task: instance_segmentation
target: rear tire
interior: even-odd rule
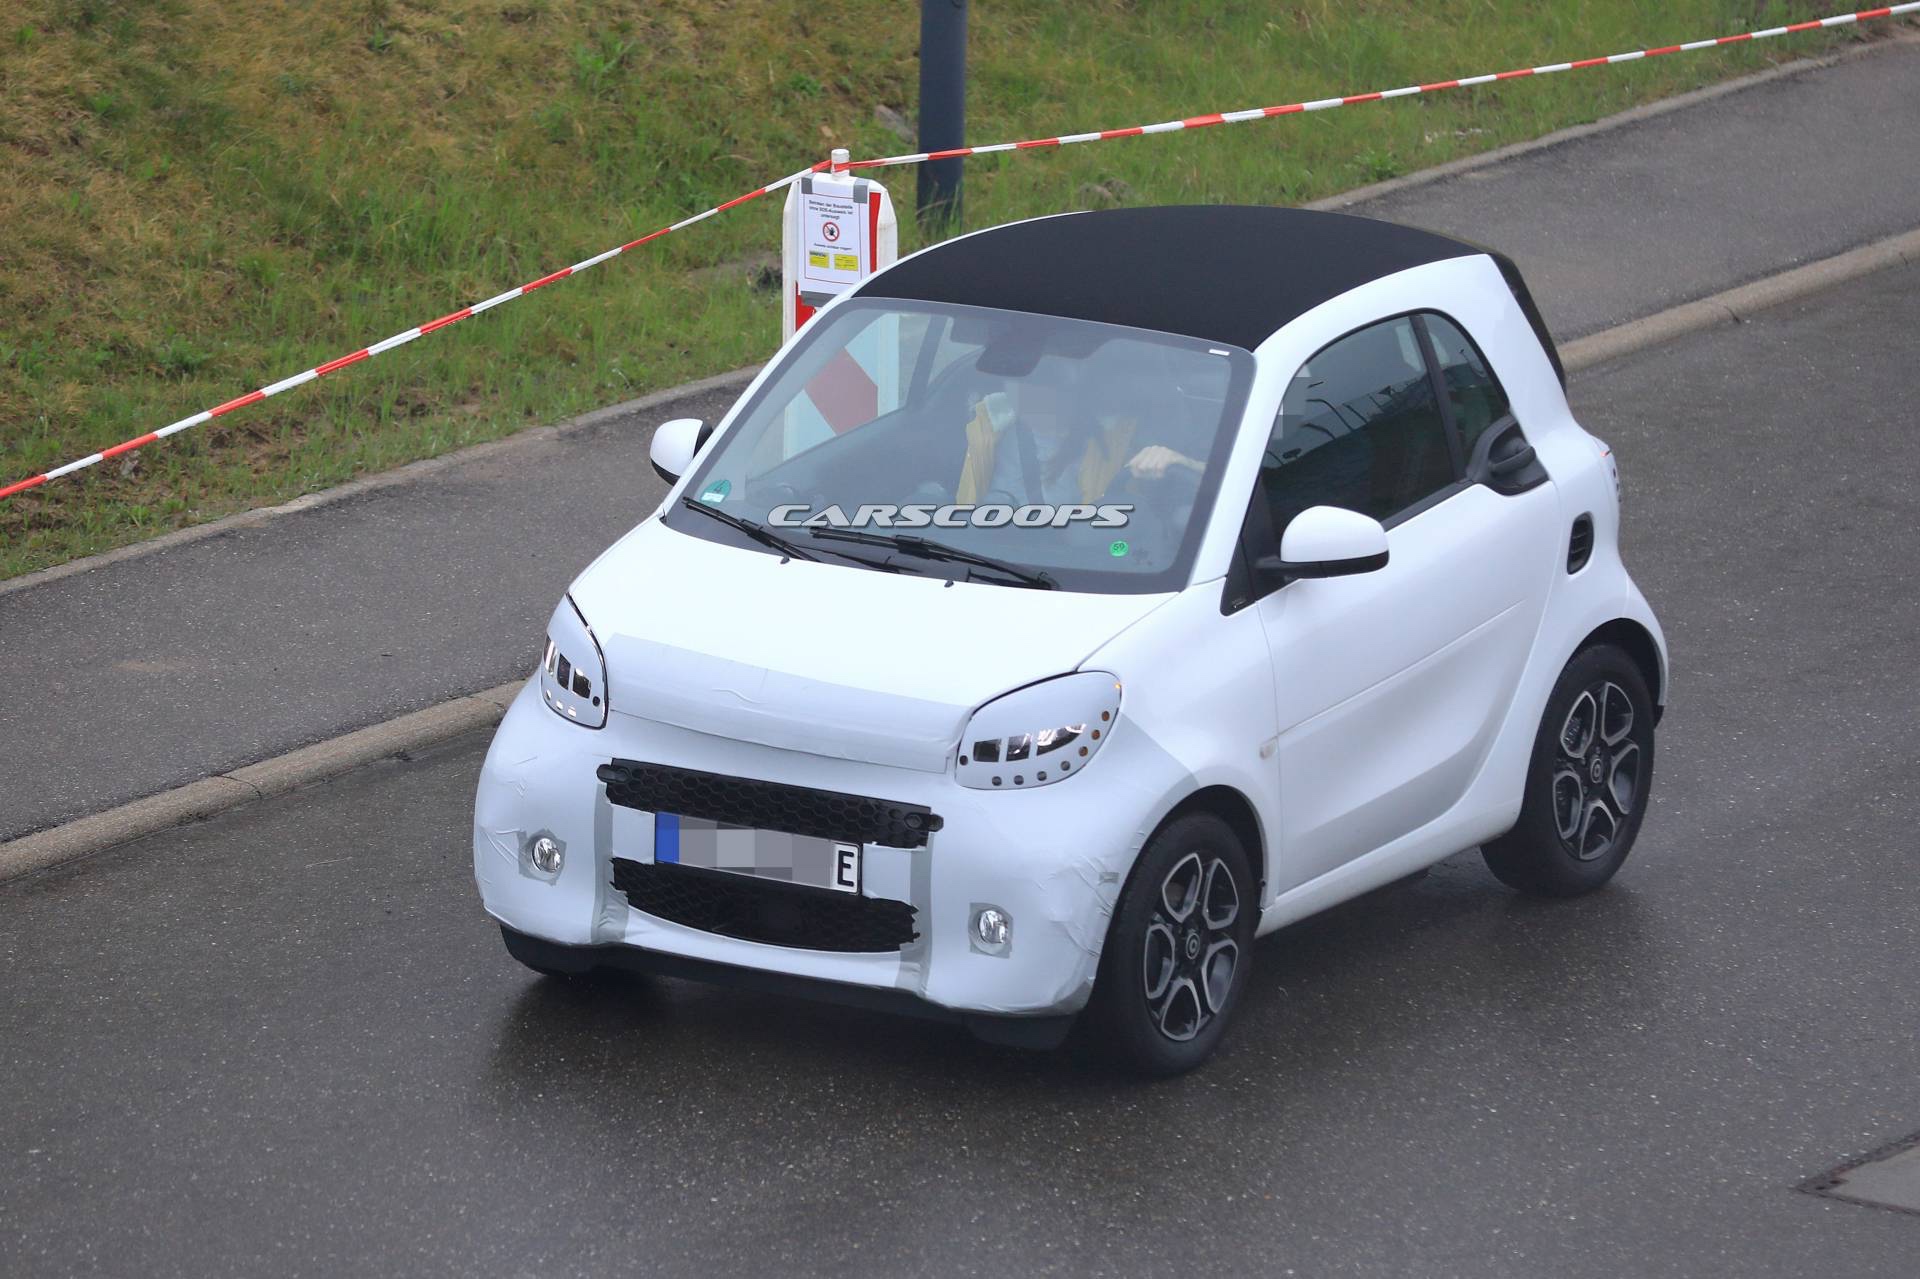
[[[1140,855],[1116,906],[1086,1018],[1094,1044],[1126,1067],[1141,1074],[1165,1077],[1191,1070],[1212,1054],[1225,1032],[1251,968],[1251,946],[1258,905],[1247,853],[1229,825],[1212,814],[1194,813],[1170,822],[1152,837]]]
[[[1612,878],[1629,854],[1644,816],[1650,794],[1654,760],[1653,705],[1639,666],[1622,648],[1598,644],[1574,655],[1555,684],[1536,736],[1519,820],[1509,833],[1482,846],[1483,858],[1495,877],[1516,890],[1537,896],[1572,897],[1596,890]]]
[[[520,933],[502,924],[501,929],[502,937],[509,954],[522,965],[543,976],[559,979],[569,979],[585,975],[593,970],[594,963],[577,948]]]

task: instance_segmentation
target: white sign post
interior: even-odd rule
[[[878,182],[843,174],[809,174],[788,188],[783,215],[783,344],[790,342],[818,309],[897,259],[898,226],[889,194]],[[847,337],[845,347],[823,362],[787,406],[783,447],[788,457],[897,409],[900,389],[900,318],[888,314],[872,320]],[[837,148],[831,155],[835,166],[847,163],[849,151]]]
[[[840,174],[810,174],[788,188],[783,213],[783,345],[817,309],[897,259],[898,246],[897,221],[889,194],[877,181]],[[834,164],[844,164],[850,156],[846,149],[834,149],[831,157]]]

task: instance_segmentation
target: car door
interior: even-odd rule
[[[1434,822],[1458,801],[1479,769],[1510,701],[1541,618],[1559,536],[1556,499],[1485,359],[1459,325],[1435,312],[1390,318],[1349,334],[1314,354],[1293,377],[1272,428],[1248,522],[1248,559],[1275,549],[1288,521],[1310,505],[1339,505],[1379,519],[1389,532],[1386,567],[1352,576],[1252,584],[1273,663],[1278,704],[1281,844],[1276,889],[1297,886]]]

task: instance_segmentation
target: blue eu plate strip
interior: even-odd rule
[[[676,814],[656,813],[654,821],[654,859],[656,863],[678,863],[680,859],[680,818]]]

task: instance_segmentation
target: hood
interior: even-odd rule
[[[1164,595],[1106,595],[1034,590],[882,572],[827,561],[790,561],[676,532],[652,518],[614,545],[577,579],[570,592],[606,655],[611,711],[709,734],[812,754],[943,772],[972,710],[992,697],[1031,682],[1075,670],[1087,655],[1171,597]]]

